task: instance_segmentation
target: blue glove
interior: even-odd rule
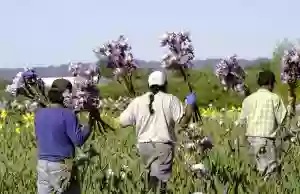
[[[196,96],[194,92],[192,93],[190,93],[190,94],[186,96],[186,104],[187,104],[191,105],[196,104]]]
[[[22,73],[22,75],[25,79],[29,79],[37,77],[36,76],[36,74],[34,72],[30,71],[26,71]]]

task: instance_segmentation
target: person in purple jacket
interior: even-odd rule
[[[68,80],[62,79],[56,79],[53,83],[48,93],[49,100],[51,101],[51,105],[46,108],[39,109],[35,114],[35,131],[37,142],[38,161],[37,166],[37,184],[38,194],[63,193],[68,193],[77,194],[81,193],[80,185],[74,174],[76,170],[72,163],[72,159],[74,158],[75,150],[75,146],[82,146],[91,134],[91,129],[87,126],[80,125],[76,114],[70,109],[64,107],[64,98],[63,96],[64,92],[72,91],[72,85]]]

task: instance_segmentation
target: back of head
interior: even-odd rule
[[[152,105],[154,101],[154,95],[155,95],[160,91],[164,91],[165,93],[167,81],[167,77],[165,73],[160,71],[154,71],[149,75],[148,80],[149,90],[150,88],[151,93],[149,97],[149,110],[151,115],[155,113],[154,112]]]
[[[63,104],[64,99],[63,97],[63,93],[67,90],[73,91],[72,90],[72,86],[71,82],[65,79],[61,78],[59,79],[54,80],[50,89],[48,92],[48,97],[51,103],[54,103]]]
[[[276,82],[275,75],[272,71],[268,70],[265,70],[258,73],[258,78],[257,82],[260,87],[265,86],[273,86]]]

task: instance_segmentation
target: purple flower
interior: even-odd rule
[[[170,53],[163,57],[162,62],[164,68],[171,69],[178,69],[182,67],[185,68],[190,68],[192,65],[191,61],[194,59],[194,49],[191,43],[191,41],[188,33],[176,33],[172,32],[174,33],[166,33],[162,38],[161,42],[160,42],[162,47],[167,47],[167,45],[170,52]]]
[[[300,57],[299,53],[294,50],[290,50],[289,52],[288,50],[282,58],[281,71],[281,80],[283,83],[294,82],[300,78]]]
[[[121,69],[125,73],[129,73],[135,70],[137,67],[136,61],[135,61],[132,53],[131,52],[131,47],[127,42],[127,40],[122,34],[117,41],[112,41],[103,45],[100,49],[94,51],[97,55],[98,56],[104,56],[106,59],[106,66],[107,68],[116,69]]]

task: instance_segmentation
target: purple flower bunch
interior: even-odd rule
[[[190,62],[194,59],[194,50],[193,46],[191,42],[190,36],[188,32],[181,32],[177,33],[173,32],[172,33],[168,32],[166,33],[165,33],[161,39],[160,44],[161,42],[161,47],[168,47],[169,51],[169,53],[164,56],[163,55],[162,63],[162,67],[169,69],[177,69],[183,67],[184,69],[192,67],[194,65]]]
[[[300,79],[300,54],[294,47],[293,49],[287,50],[284,54],[281,61],[281,81],[284,83],[290,83],[295,82]]]
[[[113,69],[113,74],[119,81],[119,78],[131,73],[132,72],[137,69],[137,64],[135,60],[131,51],[131,47],[128,43],[128,41],[123,35],[120,35],[117,41],[111,41],[105,44],[101,47],[97,49],[92,50],[100,60],[101,59],[106,58],[107,62],[105,67]]]
[[[106,67],[109,68],[113,69],[113,74],[117,81],[120,83],[123,81],[124,86],[126,87],[128,91],[131,96],[135,96],[135,92],[134,87],[132,81],[132,74],[137,68],[137,64],[135,60],[131,51],[131,47],[128,43],[128,41],[122,34],[118,39],[117,41],[111,41],[103,45],[101,48],[92,50],[95,52],[100,61],[102,61],[104,57],[106,62]]]
[[[237,92],[238,92],[244,95],[245,81],[246,74],[243,68],[238,64],[237,55],[232,55],[234,56],[231,56],[221,60],[215,67],[215,74],[219,79],[225,90],[229,89],[230,88]]]
[[[41,78],[37,75],[36,71],[32,68],[24,68],[24,71],[22,72],[17,73],[17,74],[12,81],[12,84],[8,85],[7,84],[6,91],[8,93],[15,97],[22,96],[26,97],[35,102],[43,106],[47,106],[48,102],[49,104],[46,94],[45,88],[45,84]]]
[[[72,106],[75,110],[82,111],[90,111],[99,108],[100,96],[100,92],[96,85],[100,82],[101,74],[99,67],[95,64],[85,64],[80,62],[78,63],[71,62],[69,66],[69,70],[75,78],[72,84],[73,88],[72,94],[68,93],[65,93],[64,96],[66,104],[65,105],[69,107]]]
[[[106,132],[106,128],[113,130],[113,128],[107,124],[101,119],[99,110],[100,106],[100,90],[96,87],[100,80],[101,76],[100,69],[98,65],[94,63],[85,64],[80,62],[78,63],[71,62],[69,65],[69,70],[74,77],[72,84],[73,88],[71,93],[67,91],[63,94],[64,98],[64,102],[65,106],[71,108],[76,112],[89,112],[89,116],[93,121],[92,127],[97,127],[100,133]]]
[[[217,77],[228,76],[228,74],[232,74],[233,75],[240,80],[244,80],[245,78],[245,72],[243,68],[238,64],[237,55],[232,55],[234,56],[231,56],[221,60],[216,66],[215,71],[215,73]]]

